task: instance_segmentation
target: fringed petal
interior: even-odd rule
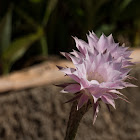
[[[108,39],[108,43],[111,44],[115,43],[113,37],[111,33],[107,38]]]
[[[123,96],[125,98],[127,98],[125,95],[120,92],[116,90],[109,90],[109,92],[117,94]]]
[[[73,37],[76,43],[76,46],[80,52],[84,55],[87,53],[86,47],[89,45],[84,41],[80,39],[76,38],[78,37]]]
[[[70,56],[69,58],[70,54],[65,52],[60,52],[61,54],[62,55],[66,57],[67,59],[71,61],[71,60]]]
[[[73,83],[64,83],[62,84],[57,84],[59,85],[55,84],[53,85],[64,88],[69,85],[71,84],[75,84]]]
[[[80,83],[80,79],[77,75],[73,74],[69,74],[69,78],[70,77],[77,82]]]
[[[123,82],[123,85],[126,87],[139,87],[135,85],[127,82]]]
[[[121,97],[119,97],[120,99],[128,103],[132,103],[126,99],[125,99]]]
[[[104,103],[111,104],[115,109],[115,103],[113,97],[109,94],[105,93],[101,98]]]
[[[64,67],[56,65],[56,66],[59,70],[66,69]]]
[[[99,48],[97,48],[99,52],[103,53],[106,49],[108,45],[108,41],[105,35],[103,34],[102,34],[98,41],[97,46]]]
[[[89,36],[93,38],[96,43],[99,39],[93,31],[91,32],[89,32]]]
[[[94,39],[88,35],[87,34],[88,43],[90,47],[90,49],[93,53],[94,46],[96,46],[96,43]]]
[[[62,91],[64,93],[69,93],[67,92],[71,93],[75,93],[80,91],[81,86],[78,84],[69,84],[69,85],[65,87]]]

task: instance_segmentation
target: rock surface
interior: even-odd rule
[[[64,138],[67,123],[68,119],[68,115],[70,110],[71,103],[63,104],[64,102],[72,96],[70,95],[59,93],[61,89],[52,85],[47,85],[45,86],[39,87],[23,90],[7,92],[1,94],[0,99],[0,140],[63,140]],[[139,86],[138,88],[129,88],[122,91],[129,99],[131,101],[131,105],[121,100],[116,100],[116,110],[112,109],[110,114],[105,105],[101,104],[99,115],[96,122],[94,126],[92,124],[92,107],[83,118],[77,133],[76,140],[140,140],[140,96],[140,66],[136,66],[132,72],[132,73],[139,81],[132,81]]]

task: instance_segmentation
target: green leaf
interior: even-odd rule
[[[121,13],[132,1],[133,0],[126,0],[122,1],[122,2],[119,9]]]
[[[0,23],[0,52],[2,53],[9,45],[11,41],[11,37],[12,25],[12,9],[10,8],[7,13],[3,18]]]
[[[43,30],[41,29],[39,29],[36,33],[27,35],[28,36],[21,37],[13,41],[8,48],[4,51],[2,55],[2,59],[5,64],[6,62],[8,66],[6,66],[6,67],[10,67],[8,68],[9,70],[11,65],[17,60],[23,56],[23,55],[31,45],[33,43],[37,40],[40,39],[43,34]]]
[[[50,17],[50,15],[56,6],[58,0],[49,0],[49,1],[46,6],[46,10],[45,13],[42,24],[43,26],[47,25],[49,17]]]

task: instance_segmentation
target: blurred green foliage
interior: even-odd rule
[[[98,36],[103,32],[108,36],[111,32],[121,43],[125,42],[132,46],[140,46],[140,9],[139,11],[140,1],[138,0],[87,0],[89,1],[83,0],[27,0],[2,0],[0,3],[0,72],[4,74],[9,72],[13,69],[16,69],[16,64],[19,63],[21,69],[25,62],[35,57],[39,56],[43,56],[47,57],[48,55],[55,54],[55,55],[59,53],[59,51],[70,51],[73,47],[73,41],[70,35],[77,36],[82,39],[86,39],[85,35],[89,30],[93,30]]]

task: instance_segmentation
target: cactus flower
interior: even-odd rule
[[[78,101],[77,106],[77,110],[78,110],[85,104],[86,104],[90,99],[93,104],[93,113],[94,111],[93,123],[95,122],[97,115],[99,111],[99,102],[101,101],[108,105],[112,105],[115,109],[115,102],[114,100],[119,98],[124,100],[127,101],[127,98],[119,91],[118,90],[128,87],[136,87],[136,86],[128,82],[126,82],[126,79],[130,78],[129,72],[130,70],[129,66],[133,65],[133,63],[131,63],[130,58],[131,51],[128,50],[128,47],[120,46],[119,43],[115,43],[113,38],[110,34],[107,38],[103,33],[99,39],[97,36],[93,33],[95,32],[89,32],[88,36],[87,34],[88,43],[76,37],[74,37],[74,39],[76,43],[77,51],[75,50],[69,53],[66,53],[62,52],[61,54],[63,55],[74,64],[74,68],[71,68],[58,66],[59,70],[65,73],[66,76],[68,76],[73,79],[74,83],[66,83],[58,86],[64,87],[62,88],[64,89],[60,92],[66,93],[70,93],[74,95],[74,97],[67,102],[69,102],[77,100]]]

